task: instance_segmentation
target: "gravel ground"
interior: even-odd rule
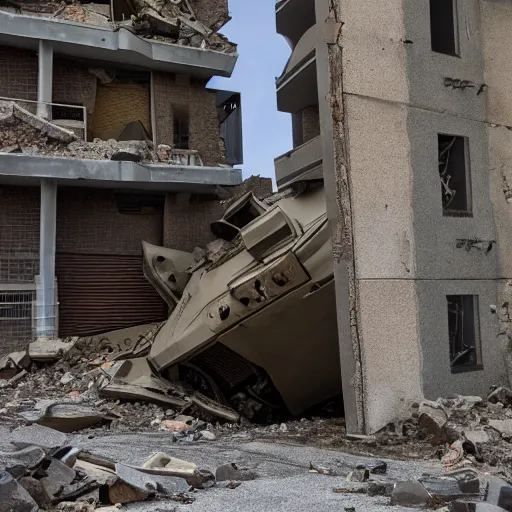
[[[343,477],[356,466],[372,459],[306,446],[297,446],[273,442],[245,441],[235,437],[212,442],[197,442],[189,444],[170,443],[168,434],[141,434],[113,435],[90,439],[86,436],[78,435],[73,437],[72,444],[92,452],[127,463],[140,464],[157,451],[162,451],[179,458],[193,461],[202,468],[214,471],[222,463],[235,462],[243,467],[255,468],[259,478],[253,481],[243,483],[237,489],[215,488],[194,492],[195,503],[187,505],[169,501],[137,503],[125,508],[131,512],[200,512],[294,512],[318,510],[325,512],[350,510],[374,512],[389,511],[389,498],[371,498],[363,494],[339,494],[333,492],[333,488],[356,488],[358,484],[348,484]],[[386,478],[395,480],[415,478],[426,472],[438,473],[442,470],[437,461],[387,461],[388,467]],[[308,472],[310,462],[336,470],[340,476],[325,476]],[[393,507],[394,512],[410,509]]]

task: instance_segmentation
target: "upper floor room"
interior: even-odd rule
[[[237,47],[218,31],[230,20],[227,0],[99,0],[93,1],[21,0],[20,2],[6,1],[0,7],[0,45],[6,44],[20,48],[36,50],[40,40],[51,42],[55,52],[73,58],[85,58],[136,66],[141,69],[179,73],[207,79],[213,76],[231,76],[237,57]]]

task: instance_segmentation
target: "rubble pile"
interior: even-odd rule
[[[2,420],[16,425],[20,422],[35,423],[67,432],[104,427],[106,432],[119,431],[139,431],[145,429],[157,429],[168,432],[171,440],[190,442],[215,439],[210,421],[228,421],[237,422],[241,419],[236,412],[207,398],[187,385],[172,383],[160,377],[153,376],[145,357],[161,324],[150,324],[90,337],[48,341],[37,341],[30,344],[27,350],[9,354],[0,359],[0,413]]]
[[[98,454],[88,453],[73,445],[68,436],[60,431],[39,425],[17,427],[9,435],[9,450],[0,451],[0,493],[2,497],[1,511],[33,512],[43,510],[91,512],[95,510],[111,511],[118,510],[122,505],[140,501],[163,498],[189,503],[196,499],[187,494],[189,490],[207,489],[223,479],[222,467],[217,471],[218,478],[210,471],[199,468],[196,464],[172,457],[164,453],[154,453],[140,466],[122,463],[104,457]]]
[[[5,0],[0,2],[0,9],[11,13],[34,15],[110,28],[115,31],[124,28],[144,38],[157,40],[166,43],[176,44],[232,54],[236,53],[237,46],[217,31],[231,18],[225,16],[209,26],[198,20],[195,13],[188,0],[166,0],[162,1],[148,0],[135,0],[129,4],[132,11],[131,15],[125,14],[126,19],[114,21],[109,4],[68,0],[64,1],[43,1]]]
[[[155,163],[159,162],[171,165],[203,165],[200,156],[197,151],[176,150],[164,145],[160,145],[154,150],[152,142],[148,140],[136,140],[118,141],[111,139],[106,141],[96,138],[91,142],[87,142],[78,138],[74,133],[35,115],[11,101],[0,101],[0,152],[7,153],[19,153],[23,154],[94,160],[128,161],[146,163]]]

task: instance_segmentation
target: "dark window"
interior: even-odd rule
[[[441,186],[443,213],[449,216],[471,216],[471,188],[469,168],[468,147],[468,142],[467,138],[458,136],[438,134],[438,161]]]
[[[84,121],[84,112],[83,108],[75,108],[71,106],[52,105],[52,119],[57,120],[65,120]]]
[[[0,320],[5,319],[22,319],[31,318],[32,314],[32,304],[33,296],[32,292],[12,291],[14,292],[0,292]]]
[[[458,33],[457,6],[457,0],[430,0],[431,47],[433,51],[436,52],[454,56],[459,56]]]
[[[174,129],[173,138],[174,146],[176,149],[189,150],[189,111],[187,106],[181,106],[173,105],[173,131]]]
[[[448,295],[447,299],[449,334],[450,363],[452,372],[459,372],[477,369],[481,369],[481,355],[480,338],[478,316],[478,296],[472,295]]]

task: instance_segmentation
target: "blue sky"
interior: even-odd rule
[[[284,38],[275,32],[275,0],[229,0],[230,13],[233,19],[220,31],[238,45],[239,58],[232,77],[228,79],[215,77],[209,82],[209,87],[242,92],[242,105],[244,148],[244,162],[243,169],[244,179],[254,174],[274,178],[274,158],[292,148],[291,115],[277,112],[275,88],[275,78],[281,75],[291,51]]]

